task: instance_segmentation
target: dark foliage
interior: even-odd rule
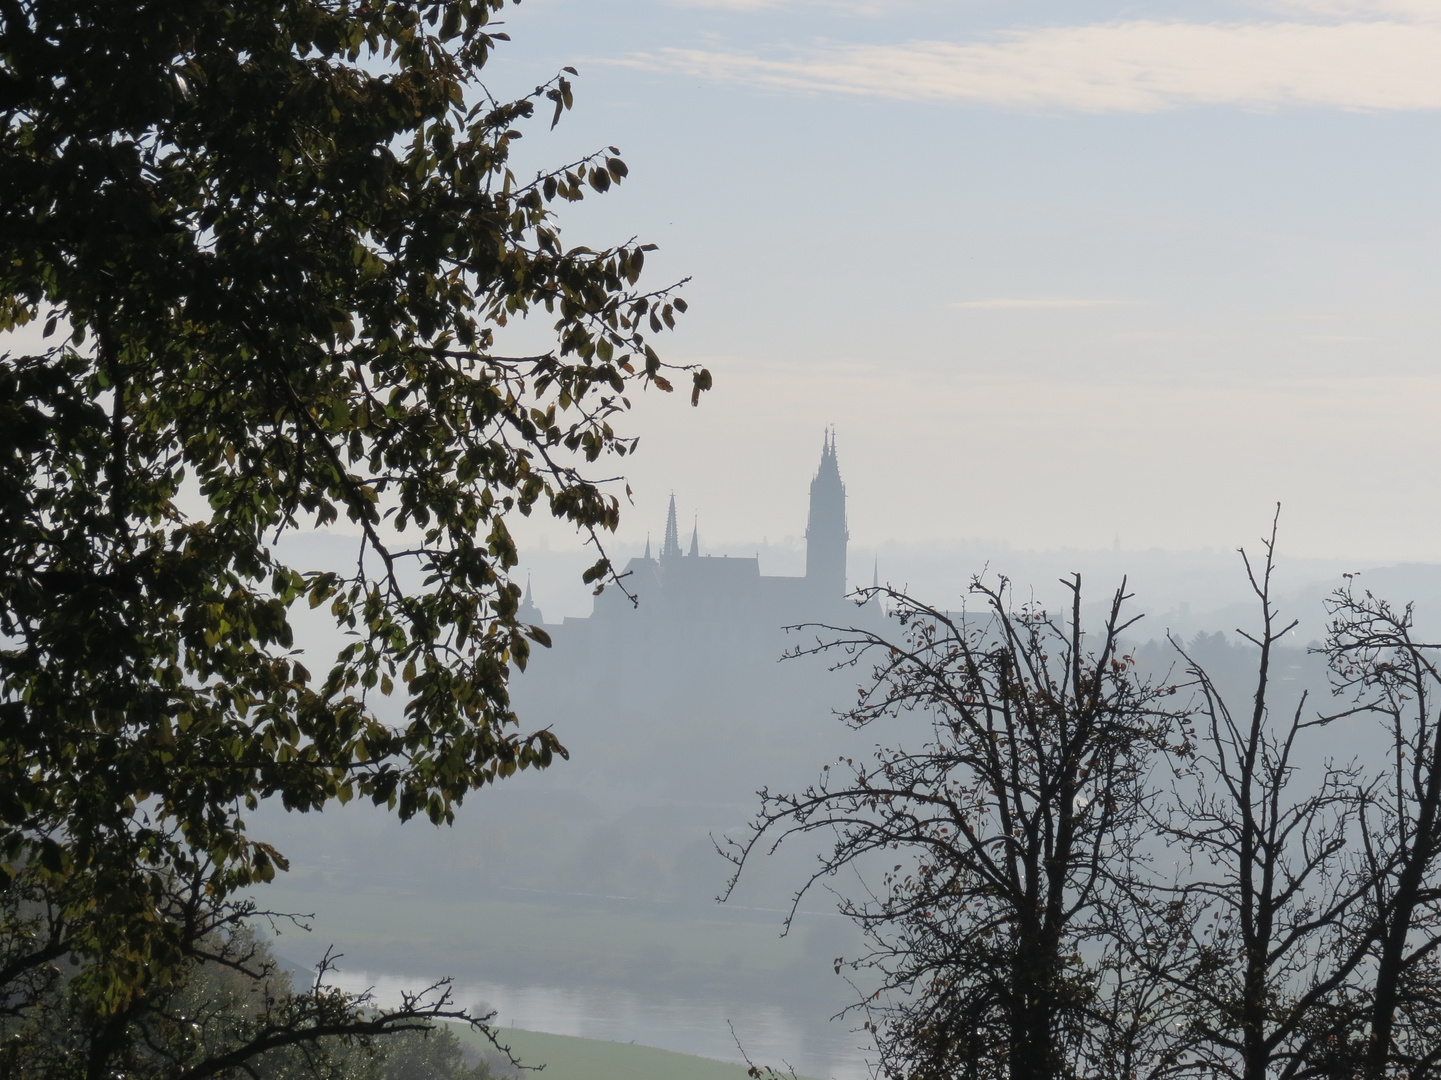
[[[215,1076],[247,1076],[264,1080],[489,1080],[485,1062],[468,1063],[452,1026],[436,1020],[465,1018],[463,1011],[451,1008],[447,988],[441,983],[389,1010],[376,1009],[368,995],[352,996],[326,984],[332,968],[329,956],[299,987],[245,923],[205,935],[163,988],[154,988],[126,1014],[124,1042],[113,1047],[108,1073],[143,1080],[167,1076],[195,1080]],[[20,1013],[0,1020],[0,1071],[19,1080],[86,1075],[94,1039],[106,1026],[71,980],[61,978]]]
[[[273,876],[284,857],[248,832],[243,814],[268,797],[302,812],[357,797],[443,823],[472,790],[565,752],[552,731],[522,732],[508,702],[507,676],[545,632],[517,623],[516,551],[505,520],[540,507],[596,538],[617,523],[618,504],[589,468],[635,446],[611,427],[635,388],[671,386],[647,336],[672,324],[684,301],[635,289],[647,247],[564,248],[551,206],[608,189],[628,172],[613,148],[527,180],[509,168],[510,149],[539,104],[553,126],[573,99],[566,73],[518,100],[497,100],[480,81],[503,0],[263,0],[238,5],[211,0],[5,0],[0,3],[0,332],[44,322],[44,350],[0,356],[0,876],[9,892],[0,984],[7,1010],[23,1014],[73,960],[65,985],[94,1019],[86,1071],[97,1077],[140,1036],[128,1025],[195,955],[204,932],[236,915],[226,899]],[[353,571],[307,572],[276,554],[283,535],[343,519],[359,534]],[[295,652],[289,612],[298,601],[326,611],[349,643],[314,676]],[[554,348],[537,356],[502,356],[495,331],[529,312],[554,323]],[[585,578],[603,584],[611,571],[603,555]],[[693,402],[711,377],[694,372]]]

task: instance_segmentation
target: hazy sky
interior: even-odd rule
[[[622,147],[632,178],[612,195],[564,211],[572,244],[640,237],[660,244],[648,281],[689,274],[691,313],[663,345],[667,358],[708,364],[718,383],[700,408],[646,394],[633,421],[643,452],[628,466],[637,500],[621,538],[658,534],[669,490],[715,542],[798,535],[824,424],[836,424],[855,543],[976,538],[1024,547],[1231,548],[1258,535],[1277,499],[1286,503],[1288,550],[1297,555],[1433,559],[1441,549],[1441,505],[1432,483],[1441,454],[1441,309],[1441,2],[1164,3],[754,0],[528,0],[505,16],[512,36],[488,74],[496,92],[520,90],[566,63],[579,67],[576,109],[553,134],[526,137],[527,163],[553,162],[609,142]]]
[[[708,365],[717,386],[694,411],[682,395],[641,394],[628,428],[642,436],[641,454],[624,463],[635,494],[615,549],[621,555],[660,534],[671,489],[686,522],[698,515],[703,549],[781,545],[764,572],[800,572],[796,549],[824,425],[836,424],[854,551],[901,544],[1143,550],[1232,549],[1257,538],[1282,500],[1286,554],[1371,563],[1402,559],[1441,561],[1441,348],[1441,0],[1103,3],[1086,0],[526,0],[503,15],[511,36],[486,72],[495,94],[520,94],[568,64],[579,68],[575,108],[552,133],[536,122],[522,143],[521,172],[616,143],[631,167],[631,179],[608,195],[560,210],[568,243],[598,246],[635,236],[662,246],[647,263],[647,286],[689,275],[690,314],[660,344],[667,359]],[[517,522],[519,537],[552,553],[526,562],[538,575],[567,581],[583,609],[578,542],[562,529]]]

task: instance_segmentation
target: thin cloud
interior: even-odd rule
[[[1128,305],[1135,302],[1128,300],[1057,297],[1050,298],[988,298],[953,302],[947,306],[955,309],[974,310],[1021,310],[1044,309],[1074,309]]]
[[[786,7],[805,7],[822,8],[846,14],[859,15],[878,15],[893,9],[898,0],[889,0],[889,7],[874,0],[666,0],[671,7],[742,12],[751,12],[769,8]]]
[[[768,7],[779,6],[787,0],[669,0],[669,6],[687,8],[712,9],[739,11],[753,11]]]
[[[788,91],[827,92],[915,101],[955,102],[1036,111],[1152,113],[1184,106],[1228,106],[1262,110],[1308,107],[1361,111],[1441,109],[1441,21],[1396,18],[1340,22],[1200,23],[1146,20],[1014,31],[977,42],[916,41],[900,45],[830,45],[780,58],[721,51],[667,49],[617,62],[631,66],[677,72],[709,80]]]
[[[1441,19],[1441,4],[1434,0],[1272,0],[1267,6],[1271,9],[1288,15],[1340,19],[1402,19],[1420,21],[1433,21]]]

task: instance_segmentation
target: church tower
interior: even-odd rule
[[[809,514],[806,532],[806,578],[822,596],[838,599],[846,593],[846,556],[848,536],[845,506],[845,488],[838,469],[833,431],[824,437],[820,466],[811,484]]]
[[[660,555],[661,562],[667,562],[681,556],[681,551],[676,516],[676,506],[673,492],[670,498],[663,542]]]

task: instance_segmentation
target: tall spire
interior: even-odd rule
[[[689,556],[696,559],[699,555],[698,544],[698,514],[693,524],[693,532],[690,547]]]
[[[827,598],[840,598],[846,592],[846,549],[848,538],[845,507],[845,487],[840,477],[835,449],[835,436],[832,428],[824,433],[820,465],[811,485],[809,515],[806,533],[807,549],[806,578]]]
[[[644,557],[645,560],[651,560],[651,541],[649,533],[647,535]]]
[[[664,539],[660,557],[663,561],[682,555],[678,538],[675,500],[673,492],[670,498]]]
[[[517,620],[521,622],[536,625],[543,622],[543,616],[539,609],[534,604],[532,587],[529,572],[523,600],[517,611]]]

